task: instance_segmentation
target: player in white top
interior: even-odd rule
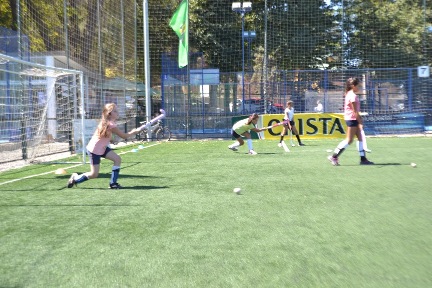
[[[286,105],[286,107],[284,112],[285,114],[283,124],[283,129],[281,133],[279,145],[277,146],[282,147],[282,143],[284,139],[284,135],[287,133],[288,129],[292,131],[290,132],[295,135],[297,139],[299,147],[300,146],[305,146],[301,141],[299,135],[299,134],[296,128],[294,118],[294,112],[293,101],[289,100]]]
[[[314,107],[314,111],[320,113],[324,112],[323,111],[323,105],[320,100],[317,100],[317,105],[318,106]]]

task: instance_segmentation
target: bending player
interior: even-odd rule
[[[244,145],[243,137],[245,137],[248,145],[250,155],[255,155],[257,154],[253,149],[252,141],[250,131],[259,132],[266,130],[269,127],[261,128],[256,128],[256,125],[260,116],[256,113],[252,113],[248,118],[240,120],[233,125],[232,132],[232,136],[238,141],[227,147],[234,151],[238,151],[238,147]]]
[[[280,141],[278,145],[280,147],[282,147],[282,143],[284,139],[284,136],[287,132],[289,130],[296,136],[298,143],[299,146],[306,146],[301,142],[299,134],[295,126],[294,116],[294,112],[293,101],[289,100],[286,105],[286,108],[284,112],[285,114],[283,123],[283,127],[280,138]]]
[[[91,179],[97,178],[99,174],[100,164],[102,157],[110,160],[113,162],[111,178],[110,179],[109,188],[114,189],[118,189],[122,188],[117,182],[120,170],[121,160],[120,156],[117,154],[108,146],[113,133],[124,139],[128,138],[135,135],[141,131],[141,127],[133,129],[127,133],[122,132],[117,126],[116,121],[119,116],[116,104],[110,103],[105,105],[102,114],[101,120],[86,148],[90,159],[90,171],[79,175],[75,173],[72,174],[66,187],[71,188],[75,185]]]

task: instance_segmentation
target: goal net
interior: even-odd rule
[[[80,151],[78,159],[74,158],[69,162],[85,162],[84,145],[84,120],[83,73],[79,71],[52,67],[40,64],[24,61],[0,53],[0,163],[23,160],[27,162],[48,162],[68,157]]]

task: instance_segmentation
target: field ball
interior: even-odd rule
[[[411,163],[411,166],[414,168],[417,166],[416,163]]]
[[[241,192],[241,188],[235,188],[234,187],[233,192],[238,194],[239,193]]]

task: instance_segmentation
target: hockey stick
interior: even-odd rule
[[[289,148],[287,146],[283,140],[281,143],[283,148],[285,152],[290,152]]]
[[[283,122],[279,122],[281,123],[276,123],[269,126],[263,128],[267,130],[278,126],[283,125]]]
[[[160,109],[161,115],[158,116],[154,118],[149,122],[139,127],[140,130],[148,129],[149,128],[158,121],[166,117],[166,112],[162,109]]]
[[[292,147],[296,146],[295,145],[293,142],[293,135],[292,130],[289,130],[290,136],[290,142]]]

